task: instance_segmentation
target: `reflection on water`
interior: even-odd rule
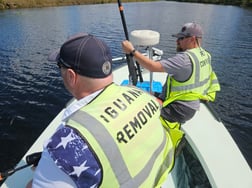
[[[104,39],[111,48],[113,57],[122,56],[121,40],[125,39],[117,4],[104,4],[102,5],[90,5],[33,9],[10,10],[0,11],[0,132],[1,151],[0,156],[0,172],[15,165],[36,138],[70,98],[70,96],[64,88],[56,65],[48,62],[47,57],[51,50],[58,48],[68,36],[78,32],[88,32]],[[182,3],[161,1],[162,2],[124,3],[124,11],[129,32],[136,29],[151,29],[161,33],[161,42],[156,46],[164,51],[164,58],[171,56],[175,53],[175,41],[171,34],[176,33],[185,22],[192,21],[200,22],[205,31],[203,46],[212,54],[213,66],[219,78],[222,88],[215,104],[215,108],[242,150],[250,164],[252,165],[252,123],[251,119],[252,99],[251,94],[252,70],[250,60],[252,56],[252,37],[251,33],[252,27],[252,11],[238,7],[214,5]]]

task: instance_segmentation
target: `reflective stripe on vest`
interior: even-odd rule
[[[108,128],[116,126],[120,130],[127,129],[125,119],[129,122],[129,118],[137,114],[135,111],[142,111],[146,101],[152,109],[159,105],[152,97],[135,88],[124,87],[122,88],[112,84],[101,93],[96,99],[73,115],[67,123],[70,126],[78,130],[94,151],[102,165],[103,180],[101,186],[102,187],[146,187],[147,185],[150,187],[154,187],[154,185],[161,185],[173,165],[173,158],[174,152],[172,148],[172,144],[169,136],[162,126],[159,120],[159,112],[155,112],[155,114],[149,114],[148,121],[153,122],[143,125],[139,132],[135,133],[135,137],[137,137],[139,133],[140,138],[135,139],[141,141],[141,143],[137,142],[135,144],[133,139],[126,143],[118,143],[118,134],[116,135]],[[125,108],[123,113],[114,118],[114,120],[120,120],[115,122],[118,125],[114,125],[112,119],[105,118],[108,123],[104,122],[104,117],[100,118],[104,111],[110,107],[118,101],[121,101],[120,106]],[[127,104],[121,96],[124,95],[133,98],[135,101],[131,101],[131,104]],[[144,164],[138,171],[134,170],[141,159]],[[132,153],[135,147],[140,149],[142,153]],[[123,148],[129,146],[133,149],[127,151],[126,156]],[[117,99],[111,99],[111,93],[116,93]],[[147,132],[146,137],[141,138],[141,131]],[[133,161],[134,155],[143,157],[143,158]],[[136,100],[133,96],[139,92]],[[106,103],[107,106],[103,106],[102,102]],[[132,164],[127,164],[127,161],[134,163]],[[130,92],[134,95],[130,96],[128,92]],[[144,111],[148,111],[147,106]],[[128,116],[125,118],[118,116]],[[126,109],[130,111],[127,113]],[[128,134],[134,134],[129,132],[128,132]],[[131,112],[134,108],[135,110]]]
[[[208,94],[210,89],[213,85],[219,85],[217,78],[215,74],[212,70],[211,63],[211,57],[209,53],[204,50],[199,48],[196,48],[191,50],[187,50],[185,53],[190,57],[193,67],[191,76],[187,81],[183,82],[179,82],[174,79],[171,77],[167,78],[167,92],[166,99],[163,104],[163,106],[165,106],[170,103],[176,100],[182,100],[187,101],[196,100],[200,99],[209,100]],[[218,90],[219,89],[214,89],[210,92],[214,92]],[[213,75],[214,73],[215,77],[211,75]],[[202,58],[202,54],[204,54],[203,56]],[[200,67],[202,66],[203,68]]]
[[[210,78],[210,74],[208,74],[208,75],[204,80],[200,81],[200,64],[199,60],[195,54],[195,53],[190,51],[186,51],[187,54],[189,54],[191,61],[193,64],[193,72],[195,73],[191,74],[195,76],[194,77],[193,83],[189,83],[188,85],[182,86],[171,86],[171,90],[176,92],[177,91],[191,90],[195,88],[200,87],[204,85],[209,82]],[[205,60],[209,62],[210,65],[210,56],[208,56],[207,60]],[[203,90],[203,94],[205,94],[208,92],[204,91]]]
[[[214,98],[211,98],[210,94],[208,93],[214,93],[212,92],[220,91],[220,86],[217,77],[215,73],[212,69],[211,64],[211,56],[208,52],[204,51],[205,52],[206,52],[209,58],[209,62],[211,70],[210,76],[204,80],[202,81],[200,81],[200,71],[197,78],[194,79],[197,79],[195,83],[196,83],[196,87],[198,86],[201,87],[208,83],[210,81],[209,85],[203,91],[202,95],[204,95],[205,96],[200,96],[200,100],[201,99],[207,100],[214,101]],[[193,59],[194,60],[198,70],[200,69],[199,64],[200,66],[199,57],[198,59],[194,51],[186,51],[191,55],[191,59]],[[201,83],[202,84],[198,84],[197,86],[197,83]]]

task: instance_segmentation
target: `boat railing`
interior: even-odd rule
[[[201,100],[201,104],[202,103],[206,106],[209,111],[218,122],[222,122],[221,118],[220,117],[216,111],[213,107],[211,103],[212,102],[204,101]]]

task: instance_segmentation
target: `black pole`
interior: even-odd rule
[[[126,54],[126,58],[129,72],[129,82],[130,82],[134,85],[138,84],[137,83],[137,74],[135,65],[133,60],[133,56],[132,58],[129,54]],[[118,4],[119,10],[121,17],[122,22],[125,35],[127,41],[128,40],[129,40],[128,32],[125,19],[123,11],[123,7],[120,0],[118,0]]]
[[[129,40],[128,32],[127,28],[124,14],[123,9],[123,7],[120,0],[118,0],[118,5],[121,17],[122,22],[125,35],[127,41],[128,40]]]

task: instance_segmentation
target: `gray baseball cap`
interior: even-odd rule
[[[201,38],[203,34],[203,31],[200,25],[196,23],[187,23],[185,24],[184,24],[180,31],[176,34],[173,34],[172,36],[177,38],[184,37],[197,36],[195,37]]]

